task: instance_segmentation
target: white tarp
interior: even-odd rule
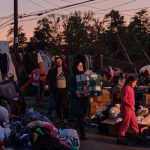
[[[9,52],[9,45],[8,41],[0,41],[0,53],[4,53],[8,54]]]

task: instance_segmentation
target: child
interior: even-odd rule
[[[119,134],[119,137],[117,142],[119,143],[117,144],[127,144],[127,143],[124,138],[127,131],[129,127],[130,124],[132,128],[136,137],[138,137],[139,134],[139,130],[137,120],[136,118],[134,106],[135,104],[134,89],[133,89],[136,85],[137,81],[135,77],[133,76],[129,76],[126,81],[122,91],[121,98],[121,111],[123,116],[122,121],[123,119]]]

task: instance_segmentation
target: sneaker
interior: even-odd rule
[[[127,145],[128,144],[126,139],[123,137],[119,137],[117,140],[117,144],[122,145]]]

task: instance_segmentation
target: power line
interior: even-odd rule
[[[99,8],[93,6],[85,5],[87,4],[82,4],[82,5],[90,8],[99,9]],[[68,3],[71,3],[72,5],[73,2],[66,0],[60,0]],[[107,0],[105,0],[105,1],[106,1]],[[104,1],[103,0],[103,2],[104,2]]]
[[[7,24],[1,27],[0,30],[6,27],[8,27],[8,26],[13,24],[14,23],[10,23],[8,24]]]
[[[35,11],[32,15],[32,13],[29,13],[29,15],[26,14],[20,15],[19,19],[20,18],[21,19],[22,18],[34,16],[40,16],[48,13],[51,12],[58,10],[59,10],[71,7],[83,4],[83,3],[87,3],[95,0],[86,0],[88,1],[84,1],[82,2],[76,3],[69,5],[64,6],[56,8],[43,11],[43,13],[41,10],[41,13],[37,13],[36,15]],[[39,11],[38,10],[38,12],[39,12]],[[34,15],[34,13],[35,13],[35,14]],[[6,21],[6,23],[7,23],[7,22]]]
[[[8,23],[14,19],[12,18],[7,21],[1,24],[0,25],[1,26],[2,26]]]
[[[60,6],[52,3],[47,0],[41,0],[44,1],[54,6],[59,7],[60,7]]]
[[[6,17],[5,19],[1,19],[0,22],[4,22],[2,21],[6,20]],[[13,16],[11,16],[7,18],[7,20],[11,18]]]
[[[59,7],[60,7],[60,6],[52,3],[47,0],[41,0],[44,1],[54,6]],[[65,11],[67,11],[66,9]]]
[[[102,3],[110,0],[101,0],[103,1],[99,1],[97,2],[91,3],[91,5],[99,3]],[[60,0],[65,2],[66,1],[67,2],[69,0]]]
[[[119,12],[123,12],[134,11],[144,9],[149,9],[150,7],[149,5],[148,7],[144,7],[133,9],[121,10],[119,10]],[[106,14],[106,12],[104,13],[105,12],[101,13],[96,13],[100,11],[94,11],[94,13],[99,14]]]
[[[44,10],[40,12],[39,11],[37,12],[26,14],[20,15],[20,18],[28,17],[33,16],[40,16],[54,11],[63,9],[75,6],[79,5],[93,1],[95,0],[88,0],[86,1],[81,2],[68,5],[56,8],[47,10]],[[39,13],[38,14],[38,12],[39,12]]]
[[[115,6],[104,9],[100,9],[99,11],[94,11],[97,12],[106,11],[110,9],[111,9],[122,6],[135,2],[137,0],[133,0],[129,1],[125,3],[120,4]]]
[[[14,15],[7,15],[9,16],[4,16],[0,18],[0,20],[7,19],[13,16]]]
[[[31,3],[44,9],[48,9],[47,8],[40,5],[41,4],[36,3],[31,0],[26,0]]]

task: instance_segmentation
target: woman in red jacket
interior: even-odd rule
[[[127,144],[127,143],[124,138],[127,131],[130,125],[131,125],[132,128],[134,132],[135,136],[137,136],[138,138],[139,130],[137,120],[135,113],[134,104],[135,106],[135,102],[134,89],[132,89],[136,86],[137,80],[134,76],[129,76],[126,81],[122,91],[121,100],[121,109],[123,117],[122,119],[123,119],[119,134],[118,143],[119,144]]]

